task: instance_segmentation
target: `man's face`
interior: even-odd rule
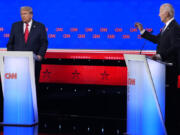
[[[24,10],[21,10],[21,17],[23,22],[25,23],[29,23],[32,18],[33,15],[28,11]]]
[[[166,17],[168,17],[168,13],[169,12],[165,11],[164,6],[161,6],[160,8],[159,15],[162,22],[166,23],[168,18]]]

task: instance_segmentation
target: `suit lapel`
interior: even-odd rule
[[[23,40],[25,45],[24,34],[24,27],[23,22],[20,22],[19,28],[20,26],[19,30],[21,30],[19,32],[21,36],[22,40],[23,38],[22,42]]]
[[[23,28],[23,22],[20,22],[20,32],[23,36],[24,33]]]
[[[173,20],[167,27],[163,33],[162,32],[163,35],[167,32],[174,26],[175,22],[175,20]]]

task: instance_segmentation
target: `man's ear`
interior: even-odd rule
[[[31,18],[33,18],[33,13],[31,13]]]
[[[166,12],[168,18],[169,16],[170,18],[170,13],[168,12]]]

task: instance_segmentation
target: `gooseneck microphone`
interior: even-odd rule
[[[142,46],[140,50],[140,53],[139,54],[141,55],[144,48],[146,44],[146,40],[144,40],[144,44],[143,42]],[[152,34],[153,30],[148,33]]]
[[[146,46],[146,40],[144,40],[144,44],[143,42],[141,49],[140,50],[140,56],[142,52],[142,49],[143,51],[145,44]]]

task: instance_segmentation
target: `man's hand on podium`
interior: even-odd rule
[[[155,60],[161,60],[161,58],[160,54],[156,54],[152,56],[152,59]]]

